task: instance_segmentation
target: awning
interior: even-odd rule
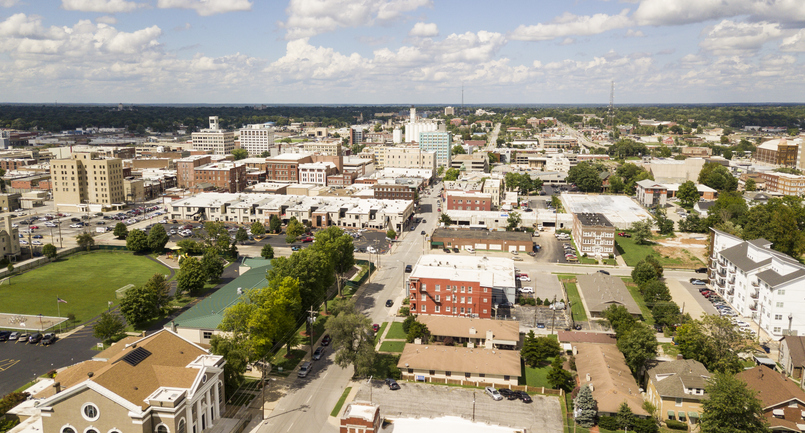
[[[672,419],[676,417],[675,412],[674,410],[668,410],[668,417]]]
[[[444,246],[444,242],[431,242],[431,246],[439,246],[443,247]]]
[[[679,411],[678,414],[680,420],[684,420],[686,419],[686,415],[684,411]]]
[[[689,418],[693,419],[697,419],[699,418],[699,414],[696,412],[688,412],[688,414]]]

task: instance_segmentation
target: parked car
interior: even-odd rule
[[[705,267],[700,267],[702,268],[698,268],[694,271],[697,273],[707,273],[707,268]]]
[[[300,247],[296,245],[294,245],[291,247],[292,251],[299,251],[300,249]]]
[[[400,388],[399,384],[393,379],[389,378],[387,378],[386,380],[385,378],[385,383],[391,391],[392,390],[399,390]]]
[[[408,264],[405,268],[405,272],[408,273],[412,272],[412,265]]]
[[[18,336],[18,341],[23,343],[27,343],[29,339],[30,335],[29,333],[25,332],[21,332]]]
[[[525,403],[530,403],[533,401],[531,397],[524,391],[516,391],[517,397],[522,401]]]
[[[534,288],[530,287],[522,287],[519,289],[521,293],[528,293],[533,294],[534,292]]]
[[[706,285],[706,282],[701,280],[693,280],[692,279],[691,284],[696,285],[702,286]]]
[[[538,322],[537,324],[537,328],[539,329],[543,329],[545,328],[545,324],[542,322]]]
[[[392,307],[394,302],[392,301],[394,300],[388,299],[385,304],[386,307]]]
[[[631,234],[625,232],[621,232],[617,234],[621,237],[631,238]]]
[[[421,233],[421,235],[426,235],[426,234],[425,230],[422,230]]]
[[[304,243],[313,242],[314,238],[308,236],[304,238],[300,241]]]
[[[322,347],[318,347],[314,352],[312,356],[312,360],[319,360],[322,356],[324,352],[324,348]]]
[[[323,346],[327,346],[329,345],[331,341],[331,336],[330,338],[329,334],[325,334],[321,341],[321,345]]]
[[[508,400],[514,400],[518,398],[516,392],[506,388],[502,388],[498,390],[499,393]]]
[[[301,378],[305,378],[311,370],[311,366],[312,366],[311,362],[304,362],[301,366],[298,372],[297,376]]]
[[[16,331],[12,332],[11,332],[8,338],[8,341],[17,341],[19,337],[20,333]]]
[[[8,340],[11,333],[10,331],[0,331],[0,341],[6,341]]]
[[[444,252],[447,253],[451,253],[451,250],[448,248],[444,248]]]
[[[607,271],[603,270],[598,270],[598,272],[606,275],[610,275],[611,274]]]
[[[530,282],[531,280],[529,276],[525,275],[521,275],[519,278],[520,281],[525,282]]]
[[[376,333],[380,329],[380,325],[376,323],[372,325],[372,331]]]
[[[58,338],[54,333],[48,333],[43,336],[42,341],[41,340],[42,345],[49,345],[54,343]]]
[[[35,333],[30,336],[28,341],[29,341],[30,344],[38,344],[42,339],[43,335],[40,333]]]
[[[485,389],[485,393],[490,396],[493,400],[498,401],[502,400],[503,398],[501,394],[495,388],[491,387],[486,387]]]

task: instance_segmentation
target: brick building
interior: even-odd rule
[[[760,173],[759,176],[763,181],[766,191],[779,193],[785,195],[801,196],[805,195],[805,176],[774,172],[768,172],[766,173]]]
[[[181,159],[176,162],[177,174],[177,183],[180,188],[186,188],[191,187],[194,183],[194,171],[197,167],[211,163],[211,157],[208,155],[195,155]]]
[[[533,243],[530,234],[526,232],[509,232],[447,228],[449,229],[436,229],[431,236],[431,246],[465,249],[469,247],[475,250],[484,251],[532,251],[533,247]]]
[[[232,193],[241,192],[247,187],[246,165],[232,162],[219,162],[194,168],[194,184],[205,183],[209,183],[216,189]]]
[[[383,199],[406,200],[414,200],[416,195],[416,191],[413,187],[406,185],[375,184],[373,187],[375,199]]]
[[[37,164],[37,160],[32,158],[2,158],[0,161],[0,168],[7,171],[11,170],[15,170],[25,166],[33,165]]]
[[[409,278],[410,307],[412,314],[491,318],[493,314],[492,307],[503,302],[513,301],[516,289],[514,263],[511,259],[491,257],[423,255],[414,267]]]
[[[382,419],[380,416],[380,410],[378,405],[365,402],[354,402],[348,404],[340,420],[340,428],[339,433],[375,433],[380,432]]]
[[[463,210],[484,211],[488,211],[492,210],[492,195],[487,193],[456,191],[448,191],[446,194],[446,210]]]
[[[295,183],[299,183],[299,165],[313,162],[311,154],[303,153],[301,154],[283,154],[266,159],[266,177],[267,181],[285,181]]]
[[[572,233],[577,248],[580,253],[590,256],[601,256],[606,257],[611,254],[614,254],[614,245],[615,229],[612,223],[603,214],[597,213],[574,213]]]
[[[757,148],[755,155],[757,162],[764,164],[785,166],[790,167],[795,167],[799,150],[798,146],[794,143],[789,143],[784,137],[780,139],[770,140],[763,143]]]

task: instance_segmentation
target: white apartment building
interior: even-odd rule
[[[436,171],[437,163],[436,152],[423,150],[417,146],[405,146],[403,147],[392,147],[384,148],[385,152],[383,159],[384,167],[395,168],[418,168]]]
[[[234,148],[234,132],[220,129],[217,116],[210,116],[209,121],[210,127],[197,132],[192,133],[191,137],[193,144],[193,149],[211,152],[216,155],[226,155],[231,153]]]
[[[749,317],[773,339],[778,340],[787,335],[803,335],[805,331],[805,266],[791,257],[771,249],[772,243],[764,238],[747,241],[721,231],[711,228],[713,233],[711,248],[712,252],[708,272],[711,285],[740,316]]]
[[[324,186],[327,186],[327,176],[335,173],[336,169],[335,164],[328,162],[318,162],[316,163],[305,163],[299,165],[299,182],[303,184],[312,184]]]
[[[271,152],[271,149],[274,148],[274,128],[269,122],[264,124],[250,124],[239,130],[240,143],[240,147],[245,150],[251,155],[259,155],[265,152]]]
[[[437,162],[437,166],[444,166],[449,168],[451,164],[452,135],[448,132],[421,132],[419,135],[419,148],[425,151],[434,151],[436,154]]]

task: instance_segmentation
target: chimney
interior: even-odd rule
[[[677,358],[675,359],[679,360],[683,360],[684,358],[685,357],[681,354],[677,354]]]
[[[52,385],[55,390],[56,395],[57,394],[60,392],[61,392],[61,386],[60,382],[56,382]]]

